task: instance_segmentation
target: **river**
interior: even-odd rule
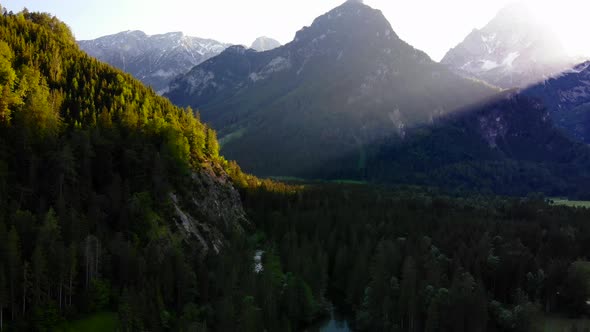
[[[311,332],[353,332],[348,322],[347,317],[339,313],[332,309],[330,317],[316,324],[310,328],[305,331]]]

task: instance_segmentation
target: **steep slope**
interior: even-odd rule
[[[547,109],[540,101],[514,91],[505,92],[488,100],[469,107],[454,114],[442,117],[432,125],[417,127],[408,131],[408,139],[401,141],[396,138],[378,144],[375,152],[370,154],[367,163],[367,172],[369,179],[380,181],[431,185],[449,188],[471,190],[475,188],[486,191],[512,195],[521,195],[532,192],[542,192],[555,195],[578,195],[586,197],[590,192],[587,188],[590,183],[590,150],[582,144],[574,143],[554,127]]]
[[[199,108],[202,119],[218,130],[225,155],[238,161],[246,170],[265,175],[280,175],[317,176],[319,168],[357,170],[364,158],[365,148],[375,141],[394,133],[403,137],[408,126],[430,122],[435,118],[494,93],[492,88],[455,75],[443,66],[434,62],[424,53],[411,47],[397,36],[381,12],[355,1],[347,2],[315,20],[312,25],[299,31],[291,43],[267,52],[260,53],[237,46],[229,48],[221,54],[192,69],[189,73],[173,81],[170,92],[166,94],[175,104]],[[349,153],[357,154],[355,161],[344,164],[333,163]]]
[[[178,75],[184,74],[195,66],[220,53],[230,45],[213,40],[187,36],[180,32],[173,32],[164,34],[148,36],[143,31],[125,31],[117,34],[106,36],[94,40],[78,41],[80,47],[90,55],[97,58],[131,74],[146,84],[151,86],[160,94],[166,91],[171,80]]]
[[[219,157],[215,132],[202,123],[189,112],[174,106],[167,100],[156,95],[133,78],[88,56],[77,48],[68,29],[60,22],[43,14],[25,12],[2,19],[3,36],[10,36],[0,43],[2,96],[0,100],[1,142],[0,164],[6,167],[4,174],[19,174],[5,179],[9,188],[25,188],[33,194],[27,198],[20,198],[21,209],[32,203],[30,208],[45,209],[55,205],[65,195],[73,195],[78,190],[89,190],[98,195],[106,195],[113,181],[128,182],[131,196],[137,189],[166,200],[170,193],[178,197],[168,201],[175,205],[191,207],[196,214],[213,216],[199,221],[221,230],[241,229],[244,217],[237,194],[220,165],[224,160]],[[131,176],[135,172],[158,181],[150,190],[150,181]],[[66,203],[86,205],[83,195]],[[10,202],[15,198],[10,191],[2,198]],[[55,176],[40,177],[45,171]],[[201,236],[196,228],[190,235]],[[38,177],[48,182],[33,182]],[[216,242],[223,241],[221,237],[210,240]],[[212,246],[206,245],[201,249],[210,250]],[[36,200],[42,201],[41,206],[36,206]],[[211,201],[211,197],[218,197],[218,201]],[[21,174],[23,169],[27,169],[28,174]],[[19,141],[25,148],[16,146]],[[79,178],[83,173],[87,178]]]
[[[481,30],[475,29],[458,45],[447,53],[441,62],[462,75],[477,78],[494,85],[504,88],[525,87],[539,82],[565,69],[574,63],[568,57],[558,38],[531,14],[531,9],[522,3],[518,2],[506,7],[499,12],[496,17]]]
[[[268,51],[279,47],[281,46],[281,43],[274,39],[267,37],[259,37],[254,41],[250,47],[250,48],[260,52]]]
[[[12,313],[3,315],[10,330],[52,330],[63,316],[121,308],[121,324],[127,324],[125,330],[162,330],[163,325],[180,324],[179,319],[160,320],[161,312],[172,312],[172,316],[180,316],[184,306],[199,301],[194,294],[185,290],[195,284],[196,274],[205,256],[214,256],[229,245],[228,238],[244,232],[248,224],[238,195],[222,166],[227,163],[218,155],[215,133],[188,111],[174,106],[132,77],[90,57],[80,50],[67,26],[49,15],[25,12],[0,16],[0,168],[0,291],[4,294],[0,310]]]
[[[584,62],[564,72],[541,83],[531,87],[523,91],[524,94],[538,98],[544,102],[548,109],[556,125],[561,128],[569,135],[573,138],[590,145],[590,62]]]

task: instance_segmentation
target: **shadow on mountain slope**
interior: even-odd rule
[[[554,127],[546,109],[538,100],[510,91],[506,91],[493,98],[442,117],[430,124],[408,128],[405,135],[393,134],[388,137],[350,150],[348,154],[317,167],[303,170],[298,176],[332,179],[352,179],[380,183],[402,183],[435,186],[456,190],[491,192],[510,195],[522,195],[532,192],[543,192],[549,195],[569,195],[577,197],[588,197],[590,181],[590,150],[583,144],[572,141]]]

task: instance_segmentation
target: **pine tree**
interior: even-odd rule
[[[3,331],[4,323],[4,309],[8,306],[9,302],[9,296],[7,286],[7,280],[5,271],[6,271],[4,266],[0,264],[0,331]]]
[[[216,159],[219,155],[219,145],[217,140],[215,131],[211,128],[207,128],[206,131],[206,147],[205,149],[207,154],[212,157]]]
[[[19,301],[18,290],[20,289],[19,282],[21,275],[21,268],[22,264],[20,246],[18,234],[14,227],[8,232],[8,241],[6,246],[7,250],[7,270],[8,278],[9,296],[11,307],[11,318],[14,320],[17,314],[17,304]]]
[[[408,331],[414,331],[417,307],[417,268],[414,260],[411,256],[406,258],[403,267],[402,279],[400,298],[400,308],[405,308],[405,317],[407,318],[407,325],[403,324],[406,320],[402,319],[402,328],[403,327],[407,328]]]
[[[34,305],[40,305],[44,304],[46,300],[48,284],[47,275],[47,261],[42,246],[37,245],[33,253],[31,264],[32,282],[32,298]]]
[[[6,125],[5,126],[10,124],[12,117],[12,113],[10,109],[10,103],[9,105],[11,94],[8,84],[6,84],[1,88],[0,95],[0,124]]]

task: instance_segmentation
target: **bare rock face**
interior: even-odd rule
[[[218,253],[228,242],[226,241],[231,234],[244,232],[244,228],[250,225],[242,206],[240,196],[226,173],[218,165],[209,165],[199,172],[193,173],[190,193],[182,195],[171,193],[170,197],[173,203],[176,224],[178,225],[180,232],[184,234],[187,242],[197,244],[203,257],[211,251]]]
[[[281,46],[281,43],[274,39],[267,37],[258,37],[252,44],[250,48],[260,52],[268,51],[279,47]]]

